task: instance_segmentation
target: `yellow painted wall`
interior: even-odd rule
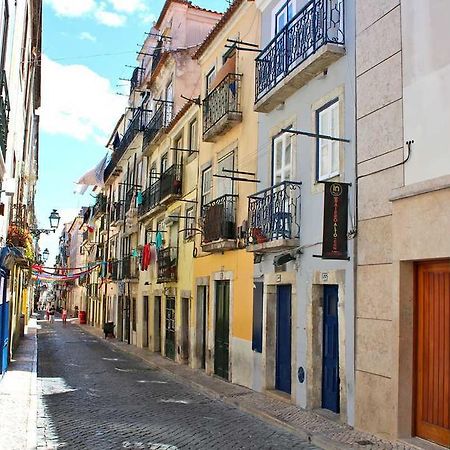
[[[233,283],[233,309],[229,313],[233,315],[231,321],[232,323],[231,336],[251,341],[252,337],[252,321],[253,299],[253,255],[244,250],[229,251],[222,254],[214,254],[194,259],[194,279],[201,277],[210,276],[210,284],[214,282],[213,277],[213,273],[228,272],[233,272]],[[210,298],[210,302],[215,300]]]

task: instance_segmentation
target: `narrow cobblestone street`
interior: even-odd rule
[[[259,420],[219,401],[211,399],[194,389],[132,357],[110,348],[102,342],[73,325],[64,326],[58,321],[52,325],[44,321],[39,321],[42,327],[38,333],[38,386],[39,394],[38,417],[38,448],[103,449],[174,449],[178,448],[225,449],[289,449],[293,448],[310,449],[316,448],[298,437]]]

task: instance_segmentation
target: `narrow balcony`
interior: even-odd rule
[[[165,101],[161,101],[153,116],[145,127],[144,131],[144,135],[143,139],[144,149],[151,144],[155,140],[156,142],[156,137],[161,135],[165,133],[166,128],[172,120],[173,108],[173,102]]]
[[[0,72],[0,146],[1,152],[3,156],[3,160],[5,161],[7,148],[7,141],[9,118],[9,113],[10,109],[8,89],[7,85],[6,74],[4,70]]]
[[[177,281],[177,262],[178,249],[175,247],[168,247],[163,249],[158,252],[158,264],[157,283],[172,282]]]
[[[267,113],[271,111],[308,82],[326,69],[345,54],[344,39],[344,9],[343,0],[311,0],[304,6],[261,52],[256,59],[255,111]]]
[[[160,178],[160,194],[161,202],[166,204],[181,196],[182,192],[182,165],[178,164],[174,164],[163,173]]]
[[[207,142],[215,142],[217,137],[224,134],[236,124],[242,122],[242,114],[240,106],[240,88],[242,75],[233,73],[230,73],[210,92],[203,102],[203,140]]]
[[[107,199],[105,195],[101,194],[97,195],[96,200],[94,207],[94,217],[99,217],[105,214],[106,213],[107,205]]]
[[[284,181],[264,190],[249,196],[248,217],[248,245],[247,250],[257,252],[276,252],[285,249],[294,248],[299,246],[300,231],[301,183],[290,181]]]
[[[202,247],[203,251],[212,252],[219,252],[236,248],[236,213],[237,195],[226,194],[203,206],[202,210],[203,232],[203,236]]]
[[[139,218],[143,218],[145,216],[151,211],[157,207],[160,203],[161,194],[160,191],[160,179],[154,183],[142,193],[142,197],[141,202],[138,206],[138,214]]]
[[[136,279],[138,276],[138,268],[137,263],[138,259],[137,258],[130,255],[127,255],[122,259],[121,264],[121,279]]]

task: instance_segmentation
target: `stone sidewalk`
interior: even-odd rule
[[[204,371],[189,368],[188,366],[179,364],[147,350],[138,348],[115,339],[107,339],[106,343],[129,354],[132,354],[150,364],[175,376],[179,379],[201,390],[210,396],[220,399],[224,402],[236,406],[242,410],[282,427],[308,440],[314,445],[327,450],[353,449],[378,450],[425,450],[443,449],[443,447],[433,445],[419,439],[414,439],[409,442],[391,442],[366,433],[360,432],[349,426],[335,421],[315,411],[307,411],[277,399],[225,381],[218,378],[206,375]],[[83,324],[81,328],[98,337],[103,339],[102,330]]]
[[[1,426],[0,439],[0,449],[9,450],[36,449],[37,389],[37,340],[36,335],[37,325],[36,318],[31,318],[27,328],[27,332],[21,341],[14,358],[0,382],[0,422]]]

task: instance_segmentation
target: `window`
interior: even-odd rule
[[[292,138],[289,133],[282,133],[273,139],[273,148],[272,163],[273,167],[272,176],[272,184],[274,185],[284,181],[292,179]]]
[[[211,87],[213,82],[216,75],[216,70],[214,66],[207,74],[206,77],[206,95],[208,95],[211,90]]]
[[[293,17],[295,13],[295,0],[284,0],[274,8],[273,19],[273,26],[274,34],[279,33],[288,23]]]
[[[254,282],[253,295],[253,321],[252,344],[252,350],[259,353],[262,353],[262,345],[263,323],[263,290],[264,282]]]
[[[161,167],[160,173],[161,175],[165,173],[168,167],[168,153],[165,153],[161,158],[161,163],[160,167]]]
[[[317,180],[321,181],[329,179],[340,174],[339,159],[339,142],[326,139],[318,139],[316,160],[317,162]],[[335,99],[316,112],[316,129],[318,133],[339,138],[339,101]]]
[[[203,206],[211,202],[212,200],[212,169],[213,168],[209,167],[202,172],[202,201],[201,205]]]
[[[198,131],[197,120],[194,120],[190,123],[189,128],[189,150],[193,150],[189,152],[189,155],[193,154],[198,148]]]
[[[234,171],[234,152],[230,152],[218,161],[218,174],[227,176],[231,177],[234,173],[223,171],[225,170],[230,171]],[[217,187],[216,198],[218,198],[228,194],[233,194],[234,187],[232,179],[227,178],[218,178]]]
[[[181,135],[175,139],[175,143],[174,148],[183,150],[183,139]],[[183,157],[183,151],[178,151],[174,150],[175,156],[174,160],[175,160],[177,164],[181,164]]]
[[[8,33],[9,17],[8,2],[0,2],[3,3],[3,10],[2,15],[0,18],[0,43],[1,47],[0,60],[0,70],[3,70],[4,68],[6,56],[7,42]]]
[[[185,239],[188,239],[194,236],[195,232],[194,227],[195,229],[195,215],[194,208],[193,206],[186,209],[185,220],[185,230],[184,235]]]

